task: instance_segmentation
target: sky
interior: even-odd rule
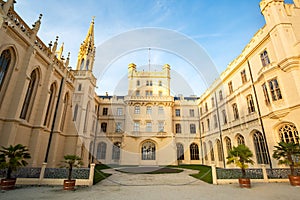
[[[139,70],[149,70],[149,59],[150,61],[150,70],[160,70],[161,66],[167,63],[171,65],[171,91],[174,96],[181,94],[185,96],[194,95],[200,96],[210,84],[206,80],[206,74],[201,72],[213,69],[218,73],[224,71],[229,63],[237,57],[258,30],[264,26],[265,22],[264,18],[260,12],[259,4],[260,0],[210,0],[86,0],[43,0],[32,0],[28,1],[18,0],[14,8],[27,24],[31,25],[38,19],[39,13],[43,14],[42,23],[38,35],[45,44],[55,40],[55,36],[59,36],[59,44],[64,43],[64,56],[67,57],[67,52],[71,53],[70,67],[76,69],[77,56],[81,42],[85,39],[92,17],[95,16],[95,36],[96,56],[93,70],[97,79],[97,94],[102,95],[106,93],[118,95],[126,95],[127,89],[127,67],[129,63],[135,63]],[[202,49],[200,59],[209,59],[214,66],[209,66],[202,62],[194,63],[180,51],[186,43],[173,41],[176,45],[177,51],[172,50],[168,45],[172,46],[171,42],[167,43],[161,40],[169,40],[168,37],[155,38],[160,42],[156,44],[163,44],[163,48],[154,45],[152,39],[146,39],[152,35],[147,28],[162,30],[193,42]],[[102,51],[105,44],[112,41],[114,46],[109,52],[116,54],[113,60],[105,66],[100,66],[103,54],[107,53]],[[138,38],[132,37],[128,40],[124,36],[116,43],[116,37],[138,32],[135,30],[141,30],[146,33]],[[132,43],[136,41],[146,41],[139,46],[129,47],[128,43]],[[193,53],[196,49],[191,49],[188,53]],[[290,4],[292,0],[285,1]],[[124,48],[127,44],[128,49]]]

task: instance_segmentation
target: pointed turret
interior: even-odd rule
[[[78,56],[77,66],[77,70],[87,70],[92,71],[94,62],[95,54],[95,48],[96,50],[94,43],[94,16],[91,23],[86,37],[82,44],[81,44]]]

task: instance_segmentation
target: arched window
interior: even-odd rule
[[[63,111],[62,115],[61,120],[60,130],[63,131],[66,118],[66,116],[68,105],[69,97],[67,92],[64,98],[63,107]]]
[[[290,142],[299,144],[299,134],[295,125],[291,124],[284,124],[278,129],[279,133],[280,140],[284,142],[290,143]]]
[[[231,139],[229,137],[225,137],[225,141],[227,153],[228,156],[229,154],[229,153],[232,148]]]
[[[182,144],[181,143],[177,143],[176,145],[177,149],[177,160],[184,160],[184,148]]]
[[[100,142],[97,147],[97,159],[102,159],[102,160],[106,158],[106,152],[107,144],[104,142]]]
[[[220,141],[218,138],[217,142],[217,146],[218,156],[219,161],[223,161],[223,155],[222,146]]]
[[[78,109],[78,105],[76,104],[74,109],[73,120],[74,121],[78,120],[77,119]]]
[[[84,70],[84,59],[82,59],[81,62],[80,66],[80,70]]]
[[[11,60],[11,54],[10,50],[5,50],[1,53],[0,60],[0,91],[1,89],[5,79]]]
[[[245,141],[243,136],[240,134],[238,134],[236,138],[237,138],[237,141],[238,145],[244,144],[245,146]]]
[[[86,108],[85,119],[84,123],[84,127],[83,131],[87,131],[88,121],[89,112],[90,108],[90,103],[88,103]]]
[[[214,151],[212,142],[211,141],[207,142],[209,143],[209,147],[210,151],[211,161],[215,161]]]
[[[115,142],[117,143],[114,143],[112,151],[112,159],[115,160],[119,160],[120,158],[120,151],[121,143],[119,142]]]
[[[49,97],[48,104],[45,117],[44,121],[44,125],[47,126],[49,126],[52,113],[54,106],[55,95],[56,91],[56,86],[54,82],[53,84],[51,84],[50,88]]]
[[[23,104],[23,105],[20,116],[21,119],[28,119],[30,112],[30,111],[32,107],[34,102],[34,98],[38,87],[38,74],[37,70],[35,70],[31,73],[30,80],[25,97]]]
[[[203,144],[204,152],[205,160],[207,161],[208,160],[207,147],[205,141]]]
[[[156,158],[156,151],[155,144],[152,142],[148,141],[146,142],[142,145],[141,150],[142,160],[155,160]]]
[[[255,150],[257,160],[257,164],[269,164],[269,160],[268,153],[267,153],[265,141],[263,136],[262,133],[258,132],[257,132],[253,134],[253,138]]]
[[[191,160],[199,160],[199,149],[197,144],[193,143],[190,145],[190,156]]]

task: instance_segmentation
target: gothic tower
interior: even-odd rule
[[[79,70],[85,70],[92,71],[94,62],[95,55],[94,36],[94,18],[93,18],[91,23],[86,37],[82,44],[81,43],[80,49],[78,54],[77,67],[76,69]]]

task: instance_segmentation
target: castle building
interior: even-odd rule
[[[128,94],[124,96],[96,94],[97,81],[93,73],[96,48],[94,42],[94,20],[93,18],[85,38],[79,49],[76,69],[72,69],[69,65],[70,54],[65,59],[62,45],[58,49],[58,37],[47,45],[37,36],[40,27],[42,15],[35,23],[33,27],[29,27],[15,11],[12,0],[0,1],[0,146],[20,143],[29,147],[32,158],[29,163],[34,167],[46,162],[48,167],[57,167],[65,154],[76,154],[82,157],[86,166],[92,162],[116,165],[143,165],[214,164],[219,167],[234,167],[226,164],[226,158],[230,149],[239,144],[246,144],[254,153],[254,168],[264,164],[268,167],[280,167],[271,155],[275,145],[280,141],[299,143],[298,129],[300,125],[300,119],[296,116],[300,115],[300,87],[297,83],[300,73],[300,0],[294,0],[294,4],[287,4],[282,0],[261,0],[260,9],[267,23],[253,37],[239,56],[231,62],[217,80],[199,97],[175,97],[170,94],[171,65],[164,64],[159,71],[140,71],[134,63],[128,64]]]

